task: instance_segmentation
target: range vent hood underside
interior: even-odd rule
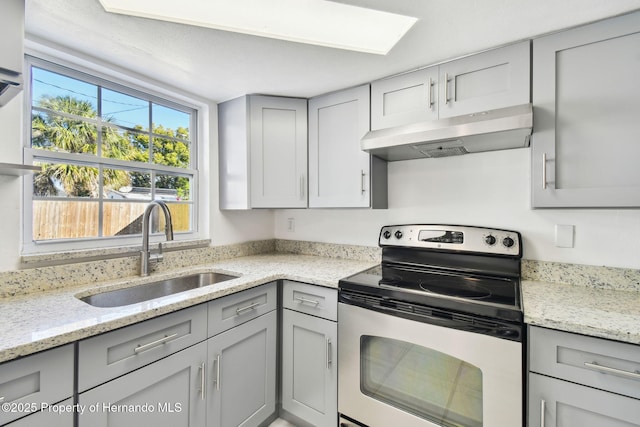
[[[361,148],[375,156],[390,161],[451,156],[477,152],[527,147],[529,143],[533,121],[532,107],[530,103],[518,106],[498,109],[474,114],[380,130],[370,132],[361,140]]]

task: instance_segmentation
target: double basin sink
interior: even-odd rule
[[[185,291],[208,286],[225,281],[237,278],[238,276],[214,272],[189,275],[170,279],[168,279],[126,288],[109,291],[83,297],[79,299],[86,303],[96,307],[117,307],[146,301],[161,297],[170,295]]]

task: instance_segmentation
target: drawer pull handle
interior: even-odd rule
[[[326,358],[327,362],[326,367],[329,371],[331,369],[332,361],[332,343],[330,339],[326,339],[326,351],[327,353]]]
[[[546,167],[547,160],[547,156],[546,152],[542,154],[542,189],[545,190],[547,189],[547,165]]]
[[[296,297],[294,298],[302,304],[309,304],[313,305],[317,307],[320,303],[320,301],[314,300],[309,299],[301,297]]]
[[[254,309],[262,304],[260,302],[256,302],[247,306],[239,308],[236,309],[236,314],[239,315],[246,311]]]
[[[540,409],[540,427],[545,427],[545,410],[546,402],[545,400],[541,400]]]
[[[611,374],[618,375],[638,380],[640,379],[640,372],[638,371],[632,372],[601,365],[600,365],[595,362],[589,363],[591,362],[584,362],[584,364],[587,368],[601,372]]]
[[[145,351],[149,349],[166,343],[170,341],[178,336],[178,333],[173,333],[175,334],[170,335],[149,343],[143,345],[139,345],[134,349],[134,353],[139,353]]]

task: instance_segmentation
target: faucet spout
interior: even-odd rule
[[[167,241],[173,240],[173,229],[171,213],[165,202],[157,200],[154,200],[149,203],[145,209],[142,220],[142,240],[141,261],[140,276],[147,276],[149,273],[149,264],[152,262],[161,262],[163,258],[162,251],[162,246],[160,242],[159,246],[159,253],[152,255],[149,249],[150,219],[151,213],[157,205],[163,213],[165,220],[165,236]]]

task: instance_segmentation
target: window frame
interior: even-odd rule
[[[36,160],[71,162],[106,168],[134,169],[150,171],[152,175],[151,191],[156,191],[152,176],[165,173],[191,178],[189,201],[179,203],[190,205],[191,231],[175,232],[174,239],[181,241],[202,239],[207,227],[202,221],[205,202],[203,198],[206,193],[200,189],[201,171],[204,164],[201,155],[204,142],[201,136],[204,132],[201,117],[208,113],[205,103],[185,95],[169,90],[149,80],[118,71],[73,57],[63,60],[58,57],[29,52],[25,57],[26,82],[24,92],[24,129],[23,160],[25,164],[31,164]],[[96,154],[66,153],[31,148],[32,96],[32,66],[53,72],[148,101],[150,108],[154,104],[175,109],[190,114],[189,133],[190,163],[189,168],[184,168],[155,164],[151,162],[139,162],[100,157],[101,146]],[[142,235],[110,236],[40,240],[33,240],[33,201],[38,199],[33,196],[33,179],[27,176],[24,180],[23,202],[22,253],[27,255],[48,252],[130,246],[140,246]],[[166,136],[154,134],[152,128],[140,133],[148,135],[150,156],[153,152],[152,138],[156,136],[162,138]],[[104,213],[103,204],[111,202],[105,196],[90,200],[99,203],[100,222]],[[164,233],[153,233],[151,240],[164,241]],[[107,125],[122,130],[140,131],[121,125]],[[140,201],[122,199],[117,202],[130,203],[140,203]],[[87,119],[88,123],[101,122],[101,117],[97,119]],[[70,201],[74,198],[63,198]]]

